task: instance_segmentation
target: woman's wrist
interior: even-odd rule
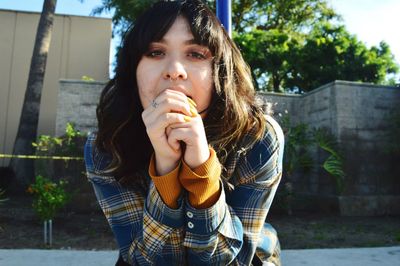
[[[166,175],[177,167],[180,161],[181,160],[172,160],[169,158],[163,158],[156,155],[155,154],[155,158],[156,174],[159,176]]]
[[[193,151],[189,148],[190,149],[186,149],[184,158],[183,159],[186,164],[192,169],[194,169],[204,164],[210,157],[210,150],[207,144],[206,148],[200,149],[196,151],[194,149]],[[194,155],[198,154],[197,155],[197,156]]]

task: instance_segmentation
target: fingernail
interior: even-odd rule
[[[194,106],[195,107],[197,107],[197,105],[191,98],[187,97],[188,100],[190,104]]]
[[[197,111],[192,105],[190,108],[190,112],[192,116],[197,116]]]

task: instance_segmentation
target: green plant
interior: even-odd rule
[[[67,182],[63,180],[60,180],[56,183],[40,175],[37,175],[34,183],[28,187],[27,192],[33,195],[33,203],[32,205],[36,213],[42,221],[52,220],[59,209],[65,206],[65,204],[70,200],[70,196],[65,189]]]
[[[89,76],[84,75],[84,76],[81,77],[81,79],[82,81],[91,82],[95,81],[95,79]]]
[[[312,139],[306,124],[299,124],[292,127],[290,117],[287,113],[281,118],[281,125],[283,129],[285,137],[285,142],[284,155],[283,166],[287,175],[289,179],[296,170],[301,170],[307,173],[312,169],[314,163],[312,158],[307,148],[312,144]]]
[[[77,144],[78,140],[86,136],[74,127],[76,126],[72,123],[68,122],[66,126],[65,135],[58,137],[52,137],[47,135],[43,135],[39,136],[38,141],[31,144],[35,147],[38,154],[54,155],[73,156],[81,156],[82,152],[79,149]]]
[[[4,202],[8,200],[8,198],[5,198],[5,190],[4,190],[0,188],[0,205],[4,203]]]
[[[285,135],[284,168],[289,181],[294,172],[300,171],[307,174],[313,167],[317,166],[315,161],[310,153],[310,149],[321,149],[326,152],[328,156],[321,165],[317,167],[322,167],[327,173],[335,179],[337,192],[340,194],[344,191],[344,183],[345,175],[343,161],[343,157],[339,151],[339,146],[335,139],[334,135],[330,133],[328,129],[322,128],[314,129],[310,130],[306,124],[301,123],[294,126],[291,123],[289,114],[285,113],[281,120],[281,124]]]
[[[343,163],[343,156],[339,153],[338,144],[333,136],[327,129],[323,128],[319,128],[314,130],[313,134],[315,141],[319,148],[323,149],[325,151],[329,154],[328,158],[325,160],[322,166],[324,170],[330,174],[335,179],[337,192],[340,194],[344,191],[344,181],[345,175]]]
[[[77,130],[73,123],[67,123],[65,131],[65,134],[59,137],[55,137],[46,135],[41,135],[38,139],[38,141],[32,144],[36,149],[36,154],[38,157],[35,161],[35,175],[40,175],[50,177],[60,176],[64,177],[72,173],[72,175],[79,175],[82,171],[73,169],[82,164],[83,158],[82,159],[83,151],[83,145],[86,139],[86,135]],[[63,157],[62,160],[53,160],[54,157]],[[44,158],[39,157],[44,155]]]

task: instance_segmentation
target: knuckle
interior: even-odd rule
[[[171,114],[170,113],[166,113],[162,115],[162,119],[166,121],[170,121],[171,119]]]
[[[166,104],[169,105],[173,105],[174,104],[174,100],[169,98],[168,97],[165,101]]]

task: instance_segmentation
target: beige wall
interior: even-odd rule
[[[89,76],[97,80],[107,80],[109,76],[108,66],[111,35],[111,19],[89,17],[62,15],[56,15],[47,63],[40,113],[38,134],[54,134],[59,85],[58,80],[63,79],[80,79],[84,75]],[[11,10],[0,10],[0,153],[11,153],[17,129],[25,91],[36,31],[40,13],[9,11]],[[0,166],[6,164],[8,160],[0,159]]]

